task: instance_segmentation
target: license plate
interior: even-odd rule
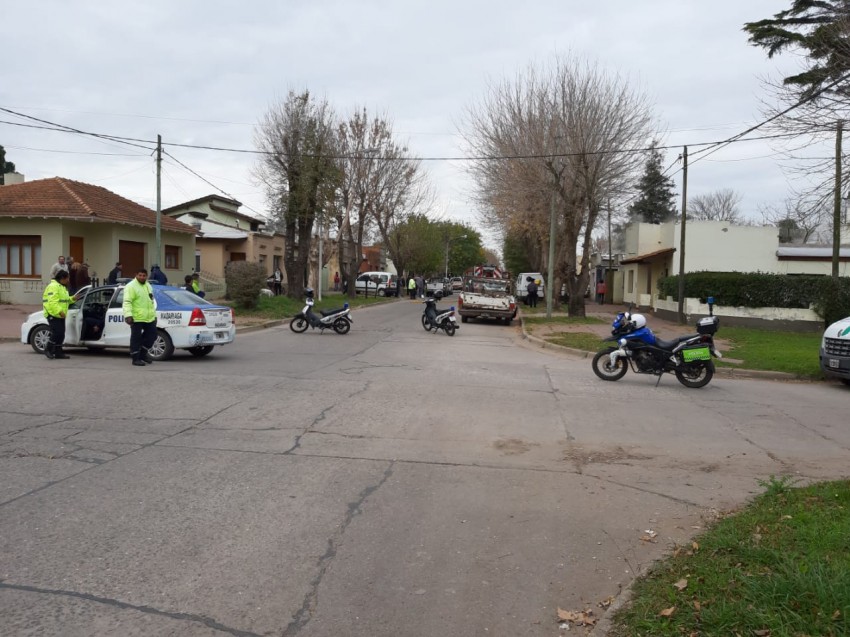
[[[212,327],[217,328],[222,328],[227,327],[227,323],[226,321],[224,322],[218,322],[213,324]]]
[[[840,368],[840,360],[838,359],[828,359],[828,367],[838,369],[836,368]]]

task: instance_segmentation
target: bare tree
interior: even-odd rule
[[[261,121],[255,133],[255,144],[264,155],[255,169],[255,174],[265,186],[266,196],[278,224],[286,236],[286,251],[284,257],[288,295],[294,298],[302,296],[308,271],[313,227],[315,220],[331,203],[335,188],[337,173],[333,160],[334,148],[333,113],[326,100],[317,101],[306,91],[299,94],[291,91],[283,102],[270,108]]]
[[[370,116],[365,109],[359,109],[347,120],[337,126],[338,168],[342,177],[337,196],[334,216],[339,226],[340,266],[344,280],[353,281],[358,272],[364,242],[380,238],[398,267],[403,267],[403,255],[390,240],[390,228],[408,214],[417,213],[428,200],[428,188],[418,160],[409,156],[406,148],[395,141],[391,123],[386,116]],[[355,296],[355,286],[349,285],[349,296]]]
[[[556,58],[550,67],[539,70],[531,68],[513,80],[491,85],[481,103],[468,110],[465,137],[474,154],[482,158],[470,167],[478,188],[478,198],[493,218],[492,222],[521,236],[538,235],[541,253],[548,244],[550,211],[554,208],[556,219],[555,281],[550,289],[559,290],[564,280],[570,296],[569,310],[572,315],[584,315],[584,291],[588,286],[592,233],[606,199],[625,191],[642,160],[641,152],[650,138],[652,118],[645,97],[633,91],[621,77],[608,75],[595,65],[566,58]]]
[[[829,224],[830,212],[828,205],[818,204],[800,197],[785,200],[783,207],[773,206],[763,206],[760,210],[763,221],[778,228],[780,243],[809,243],[812,239],[817,237],[824,226]]]
[[[722,221],[734,224],[740,224],[742,220],[738,206],[742,196],[731,189],[722,189],[706,194],[693,197],[688,202],[688,217],[695,220],[710,221]]]

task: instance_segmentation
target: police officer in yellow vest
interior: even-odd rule
[[[48,359],[66,359],[71,358],[63,352],[65,333],[65,319],[69,306],[76,297],[71,297],[68,288],[70,277],[68,270],[59,270],[53,279],[46,287],[43,294],[43,305],[44,313],[51,330],[50,338],[44,349],[44,353]]]
[[[153,359],[150,355],[149,351],[156,339],[156,315],[154,305],[153,289],[147,281],[147,270],[142,268],[137,273],[134,279],[125,286],[122,309],[125,321],[131,328],[130,348],[133,366],[142,366],[153,363]]]

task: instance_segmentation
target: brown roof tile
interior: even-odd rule
[[[102,187],[57,177],[0,187],[0,217],[24,217],[82,219],[107,223],[117,223],[148,227],[156,227],[156,212],[146,207],[124,198]],[[191,226],[161,214],[161,229],[195,234],[196,230]]]

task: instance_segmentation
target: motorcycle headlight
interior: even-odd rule
[[[621,347],[625,347],[625,346],[627,343],[627,339],[623,338],[619,339],[618,343],[620,346]]]

